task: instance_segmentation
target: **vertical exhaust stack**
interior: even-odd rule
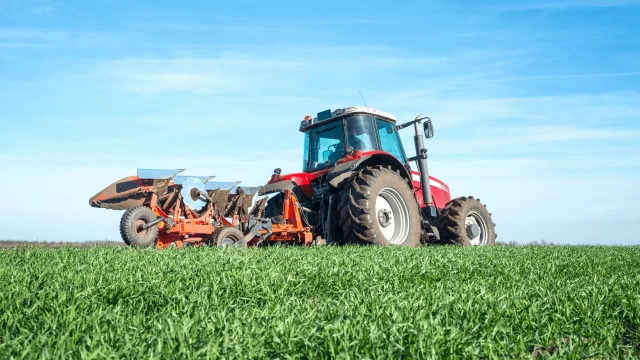
[[[437,217],[437,213],[433,201],[432,193],[430,184],[428,168],[426,158],[427,160],[427,150],[424,146],[423,138],[418,125],[423,119],[431,120],[427,117],[422,117],[421,113],[415,118],[414,123],[415,135],[414,140],[416,151],[416,157],[420,174],[420,181],[422,189],[423,201],[426,206],[424,210],[426,217],[431,218]]]
[[[437,212],[433,200],[427,164],[427,150],[424,146],[423,138],[418,126],[423,120],[427,120],[424,125],[425,131],[425,135],[428,139],[433,136],[433,130],[431,120],[427,117],[422,117],[421,113],[413,120],[395,127],[395,130],[399,130],[413,125],[415,130],[414,140],[416,152],[416,156],[407,159],[408,162],[415,161],[417,162],[420,174],[420,182],[422,190],[423,202],[426,206],[423,210],[423,218],[437,218]]]

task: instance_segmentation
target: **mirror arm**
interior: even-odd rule
[[[421,117],[403,124],[395,126],[394,130],[399,130],[407,127],[412,125],[417,122],[418,123],[425,119],[430,119],[427,117]]]
[[[430,118],[425,116],[426,117],[420,117],[420,116],[413,120],[394,127],[394,130],[400,130],[410,126],[414,124],[415,123],[419,123],[423,120],[428,119],[426,120],[430,120]]]

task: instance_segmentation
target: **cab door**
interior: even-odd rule
[[[391,154],[395,157],[403,164],[407,165],[405,153],[401,142],[398,134],[393,123],[376,118],[376,119],[381,150],[387,152]]]

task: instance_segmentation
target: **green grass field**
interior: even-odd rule
[[[28,248],[0,251],[0,357],[77,358],[230,358],[478,358],[640,358],[640,247],[579,247],[531,246],[480,248],[439,247],[409,248],[347,247],[236,249],[206,248],[162,251],[121,248]]]

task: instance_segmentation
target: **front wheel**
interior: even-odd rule
[[[468,246],[486,246],[495,245],[496,234],[495,231],[495,225],[492,220],[491,216],[486,207],[479,200],[471,197],[461,197],[454,199],[448,203],[442,211],[442,217],[440,229],[441,238],[444,243],[454,244]]]
[[[417,202],[414,193],[405,180],[395,172],[381,166],[366,167],[360,171],[351,179],[347,181],[340,193],[340,203],[338,207],[340,224],[347,241],[364,242],[380,245],[395,245],[418,246],[420,241],[421,225],[421,219]]]

